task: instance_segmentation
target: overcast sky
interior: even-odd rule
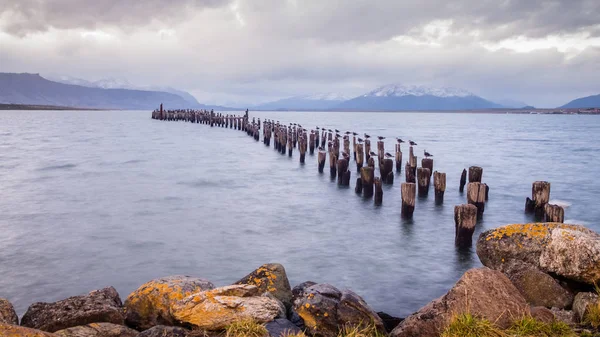
[[[575,98],[600,93],[600,0],[563,0],[547,1],[525,0],[457,0],[453,1],[413,0],[157,0],[131,1],[109,0],[0,0],[0,71],[66,75],[92,80],[110,77],[124,78],[138,85],[166,85],[189,91],[203,103],[248,104],[289,96],[325,92],[337,92],[348,95],[358,95],[388,83],[460,87],[492,100],[513,99],[540,107],[555,107]]]

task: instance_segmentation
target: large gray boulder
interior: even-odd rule
[[[487,231],[481,234],[477,243],[477,253],[481,261],[485,266],[497,270],[505,271],[517,264],[525,263],[533,266],[546,273],[550,273],[574,281],[589,284],[593,284],[600,281],[600,234],[579,225],[555,223],[532,223],[530,224],[514,224]]]
[[[591,305],[594,305],[600,301],[598,294],[587,292],[579,292],[575,297],[573,304],[573,310],[575,314],[575,318],[580,322],[583,321],[586,316],[588,309]]]
[[[574,295],[559,284],[554,278],[532,266],[525,264],[517,265],[506,272],[507,276],[521,293],[530,305],[562,309],[570,308],[573,302]]]
[[[0,299],[0,323],[4,323],[18,325],[18,317],[15,311],[13,306],[8,300],[1,298]]]
[[[294,309],[304,321],[306,331],[313,336],[326,337],[332,337],[337,336],[340,329],[345,325],[372,325],[382,333],[385,333],[384,325],[380,317],[367,304],[360,296],[349,290],[345,290],[341,291],[329,284],[317,284],[304,289],[301,296],[295,299],[294,304]]]
[[[5,337],[57,337],[55,334],[46,332],[40,330],[23,327],[11,324],[8,324],[0,322],[0,336]]]
[[[21,323],[22,326],[33,328],[49,332],[53,332],[72,327],[84,325],[91,323],[97,323],[104,322],[124,325],[124,315],[121,300],[116,290],[112,287],[108,287],[100,290],[96,290],[84,295],[72,297],[53,303],[44,303],[40,302],[32,304],[22,318]]]
[[[445,328],[451,317],[456,314],[469,313],[496,323],[502,328],[506,328],[511,324],[513,317],[520,317],[529,313],[529,307],[526,301],[515,287],[503,273],[485,267],[468,270],[447,294],[431,302],[417,312],[409,316],[392,331],[390,337],[438,337]]]
[[[128,325],[139,330],[145,330],[157,325],[173,325],[177,322],[170,313],[171,306],[180,300],[192,294],[213,289],[214,285],[207,280],[199,278],[179,275],[153,279],[142,285],[128,296],[125,302],[126,314],[126,321]]]

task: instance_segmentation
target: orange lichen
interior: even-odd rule
[[[487,235],[486,240],[487,241],[494,239],[498,240],[507,237],[511,237],[515,235],[520,235],[530,239],[540,241],[547,238],[551,233],[551,231],[558,228],[576,231],[585,231],[586,229],[580,226],[560,223],[529,223],[527,224],[513,224],[497,228]]]

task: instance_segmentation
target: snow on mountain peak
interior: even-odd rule
[[[309,100],[315,100],[334,101],[344,101],[349,99],[350,98],[342,94],[334,93],[322,93],[318,94],[310,95],[298,97],[299,98]]]
[[[474,94],[463,89],[448,87],[444,87],[436,88],[423,86],[411,85],[406,86],[397,84],[390,84],[378,88],[362,96],[365,97],[373,96],[378,97],[387,97],[416,96],[424,96],[426,95],[440,97],[463,97],[474,96]]]

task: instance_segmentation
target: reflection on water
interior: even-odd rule
[[[394,186],[384,186],[383,206],[378,207],[353,192],[357,174],[352,170],[351,187],[339,187],[326,168],[324,175],[317,172],[316,157],[307,155],[306,164],[300,166],[296,152],[292,158],[278,153],[238,131],[180,122],[151,121],[149,112],[40,112],[12,111],[0,113],[0,295],[12,301],[20,314],[34,301],[53,301],[113,284],[123,297],[149,279],[174,274],[201,276],[223,286],[235,281],[266,261],[284,263],[293,286],[308,279],[354,289],[376,309],[404,317],[447,291],[465,270],[480,265],[474,247],[460,251],[454,245],[453,206],[465,202],[465,195],[457,192],[462,169],[474,164],[484,167],[483,180],[492,187],[483,220],[477,224],[475,235],[499,225],[529,221],[522,208],[534,180],[552,181],[552,198],[568,205],[565,217],[599,230],[600,208],[595,207],[600,184],[596,178],[600,147],[595,140],[600,129],[600,120],[595,116],[488,115],[463,114],[259,112],[251,115],[310,126],[317,125],[387,137],[386,148],[393,149],[394,137],[413,139],[420,145],[414,150],[419,159],[424,147],[435,156],[435,170],[447,173],[447,188],[444,203],[436,206],[432,189],[428,198],[417,198],[413,220],[400,217],[400,187],[405,172],[397,173]],[[580,154],[585,152],[588,165],[583,162]]]

